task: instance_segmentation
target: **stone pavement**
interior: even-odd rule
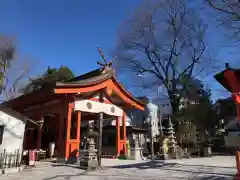
[[[209,180],[217,180],[232,179],[236,172],[235,163],[234,157],[228,156],[218,156],[210,158],[199,158],[179,160],[157,161],[144,161],[122,160],[104,159],[103,162],[104,167],[97,171],[87,172],[83,170],[77,168],[73,166],[69,166],[57,164],[52,164],[48,162],[39,162],[36,168],[26,169],[18,173],[6,175],[1,175],[0,180],[75,180],[79,179],[84,180],[128,180],[126,179],[135,180],[174,180],[178,179]]]

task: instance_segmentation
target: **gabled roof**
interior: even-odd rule
[[[124,88],[116,79],[114,70],[110,67],[106,66],[105,67],[97,69],[69,80],[65,82],[56,82],[47,84],[45,87],[39,90],[19,97],[2,104],[12,108],[12,104],[16,101],[18,105],[14,105],[19,107],[21,103],[28,104],[39,101],[45,100],[51,97],[55,94],[55,95],[62,94],[74,94],[81,93],[94,92],[105,88],[109,90],[115,91],[119,95],[120,99],[123,99],[126,103],[136,107],[141,110],[145,109],[144,108],[144,104],[133,96],[126,90]],[[23,101],[30,101],[28,103]]]
[[[57,82],[55,85],[54,89],[56,94],[61,94],[60,90],[68,89],[70,93],[70,88],[72,90],[76,90],[71,92],[79,92],[77,93],[92,91],[96,91],[105,88],[109,88],[110,85],[112,89],[113,90],[118,91],[121,96],[121,98],[125,99],[129,103],[137,105],[139,109],[143,110],[144,108],[144,103],[141,101],[137,99],[126,90],[124,88],[117,80],[115,76],[115,71],[110,67],[103,67],[105,68],[100,68],[90,72],[77,77],[70,80],[66,82]],[[91,89],[88,87],[92,87]]]
[[[95,77],[101,75],[103,69],[101,68],[97,68],[99,69],[96,69],[87,73],[81,75],[71,79],[66,82],[72,82],[79,81],[91,78],[91,77]]]
[[[115,79],[115,73],[113,69],[109,69],[104,71],[103,67],[98,69],[94,70],[82,75],[76,77],[67,81],[68,82],[56,82],[56,87],[60,87],[63,86],[63,87],[86,86],[97,84],[101,82],[111,78],[114,77]]]

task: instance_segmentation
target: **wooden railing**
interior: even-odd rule
[[[6,152],[5,148],[4,151],[0,153],[0,168],[2,169],[16,167],[20,167],[21,163],[21,154],[19,150],[17,150],[13,153],[10,153]]]

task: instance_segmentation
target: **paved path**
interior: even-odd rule
[[[206,158],[199,158],[179,160],[169,160],[164,162],[160,161],[143,161],[119,160],[103,159],[104,168],[100,170],[92,172],[86,172],[80,169],[72,167],[66,166],[56,165],[44,162],[38,163],[36,168],[30,169],[26,169],[21,172],[4,176],[5,175],[0,176],[0,180],[75,180],[79,179],[84,180],[128,180],[126,179],[135,180],[179,180],[183,179],[204,180],[217,180],[232,179],[233,175],[236,173],[234,157],[227,156],[223,157],[216,156],[218,157]]]

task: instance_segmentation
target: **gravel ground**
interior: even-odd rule
[[[79,179],[84,180],[125,180],[129,179],[134,180],[171,180],[180,179],[207,180],[217,180],[232,179],[236,172],[235,163],[234,157],[228,156],[217,156],[210,158],[199,158],[179,160],[157,161],[144,161],[122,160],[104,159],[103,162],[104,167],[97,171],[87,172],[76,167],[57,164],[52,164],[48,162],[39,162],[36,167],[37,168],[26,169],[20,172],[14,174],[4,175],[0,175],[0,180],[75,180]]]

